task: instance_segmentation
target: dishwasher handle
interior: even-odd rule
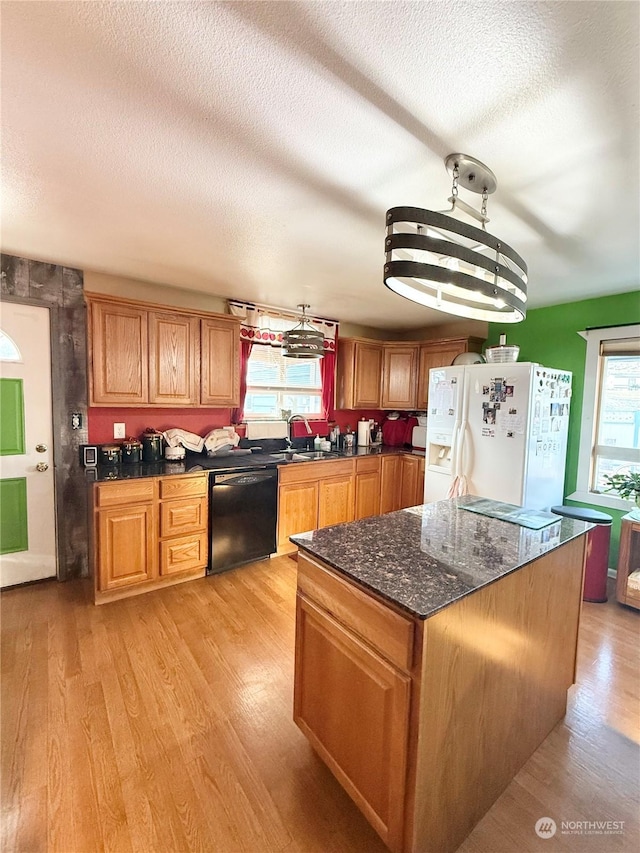
[[[256,484],[265,480],[273,479],[277,479],[277,469],[268,469],[255,472],[251,472],[219,474],[214,474],[212,478],[213,485],[231,484],[246,485]]]

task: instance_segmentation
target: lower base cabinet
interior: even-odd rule
[[[150,503],[105,509],[98,513],[98,540],[100,544],[99,557],[97,562],[98,578],[98,586],[100,590],[113,590],[155,579],[158,573],[157,556],[157,526],[156,511],[154,505]]]
[[[405,763],[410,691],[410,678],[393,667],[372,647],[313,602],[299,595],[297,606],[298,659],[296,664],[300,677],[296,682],[294,702],[296,722],[384,841],[392,848],[397,847],[402,836],[402,819],[406,770]]]
[[[208,474],[197,474],[95,483],[94,488],[93,558],[96,603],[144,592],[157,587],[205,575],[208,558]]]
[[[392,853],[453,853],[565,713],[568,689],[574,681],[586,537],[580,537],[422,620],[413,617],[367,591],[304,550],[299,551],[294,686],[294,721]],[[496,636],[508,638],[496,646]]]

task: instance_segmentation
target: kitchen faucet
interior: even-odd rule
[[[298,414],[292,414],[287,421],[289,434],[286,440],[288,449],[292,448],[291,437],[291,425],[293,421],[298,420],[302,420],[304,423],[307,432],[310,436],[312,434],[312,430],[307,419],[304,415]]]

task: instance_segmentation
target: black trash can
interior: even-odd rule
[[[581,507],[565,506],[556,506],[551,508],[551,512],[562,516],[587,522],[597,525],[587,533],[588,540],[583,595],[583,601],[602,603],[607,601],[607,583],[608,561],[612,520],[612,516],[599,511]]]

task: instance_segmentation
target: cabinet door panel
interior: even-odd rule
[[[381,480],[379,471],[371,473],[362,473],[356,475],[355,497],[355,520],[380,514],[381,496]]]
[[[357,342],[355,348],[354,393],[353,408],[378,408],[380,404],[380,392],[382,369],[382,349],[380,345]]]
[[[184,405],[199,403],[198,371],[199,335],[200,320],[196,317],[185,315],[149,312],[149,403],[165,405]]]
[[[157,528],[155,507],[151,504],[146,504],[103,510],[98,513],[98,586],[100,590],[108,590],[135,584],[155,578],[157,574]]]
[[[148,403],[148,348],[147,311],[131,307],[98,302],[91,302],[90,307],[91,320],[90,324],[91,336],[90,400],[92,404],[125,405]]]
[[[317,528],[318,508],[318,481],[280,486],[279,491],[278,522],[278,547],[290,547],[289,536],[315,529]]]
[[[318,519],[317,527],[320,528],[340,523],[354,521],[354,480],[353,475],[323,479],[319,481],[319,496]]]
[[[418,349],[416,345],[411,346],[385,346],[384,351],[383,379],[382,388],[382,408],[410,409],[415,407],[416,396]]]
[[[400,493],[401,463],[401,455],[396,456],[383,456],[381,460],[381,498],[380,513],[386,513],[399,509]]]
[[[294,715],[295,721],[391,850],[401,848],[406,768],[410,677],[396,670],[373,650],[324,611],[298,595],[297,610]]]
[[[240,393],[239,362],[239,324],[234,321],[203,319],[201,323],[201,380],[200,399],[202,404],[229,407],[238,405]]]
[[[401,483],[399,509],[401,509],[415,505],[415,501],[418,487],[419,457],[403,456],[401,463]]]

